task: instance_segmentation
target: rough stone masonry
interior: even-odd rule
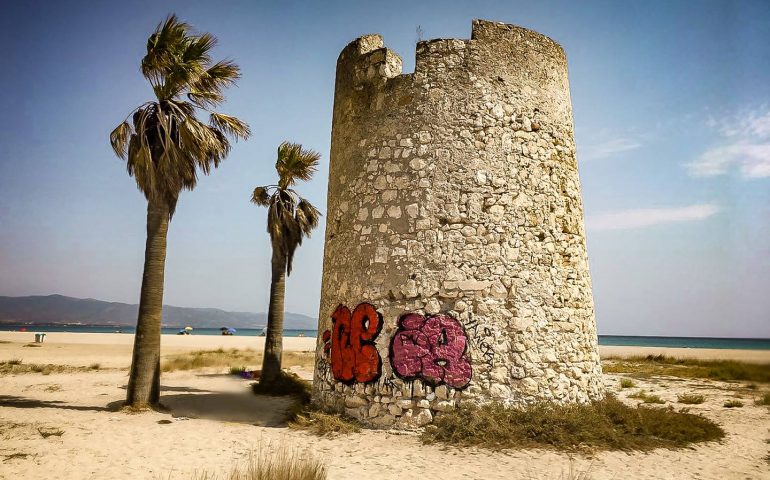
[[[366,35],[350,43],[339,55],[336,75],[318,347],[313,392],[314,403],[351,415],[372,426],[407,428],[428,424],[434,416],[465,402],[501,401],[513,405],[538,401],[585,402],[602,397],[603,392],[575,148],[566,58],[561,46],[541,34],[511,25],[475,20],[470,40],[440,39],[417,43],[415,73],[403,74],[401,57],[383,46],[381,35]]]

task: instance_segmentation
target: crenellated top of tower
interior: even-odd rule
[[[561,46],[549,37],[525,28],[503,23],[475,19],[472,23],[471,39],[435,39],[417,42],[415,54],[415,73],[402,74],[402,60],[398,54],[385,46],[381,34],[365,35],[354,40],[345,47],[338,58],[338,80],[345,69],[349,75],[344,75],[355,83],[384,83],[396,77],[417,76],[431,76],[435,73],[445,73],[455,69],[467,70],[471,74],[482,75],[493,70],[524,70],[540,68],[563,68],[566,74],[566,57]]]

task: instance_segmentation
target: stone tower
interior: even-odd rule
[[[576,159],[566,57],[561,47],[549,38],[518,26],[475,20],[470,40],[440,39],[417,43],[415,73],[402,75],[402,58],[384,46],[380,35],[361,36],[344,48],[337,61],[318,345],[313,401],[353,416],[370,425],[405,427],[427,424],[437,414],[462,402],[494,400],[516,405],[535,401],[584,402],[603,396],[591,286],[584,234],[582,201]]]

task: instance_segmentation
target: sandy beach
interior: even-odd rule
[[[505,452],[423,445],[415,433],[375,431],[322,439],[302,431],[289,430],[282,422],[284,409],[290,405],[287,399],[252,396],[248,381],[227,374],[221,367],[163,373],[162,402],[170,411],[129,414],[116,411],[124,397],[133,335],[121,334],[51,333],[41,347],[29,347],[33,333],[1,332],[0,337],[0,362],[18,358],[25,362],[86,367],[98,362],[99,369],[47,374],[29,373],[0,376],[0,479],[146,479],[187,478],[203,469],[220,474],[261,447],[282,445],[313,453],[329,465],[329,479],[511,479],[566,479],[569,471],[588,472],[591,479],[770,479],[767,461],[770,415],[767,407],[753,405],[752,392],[744,383],[659,377],[637,380],[638,387],[660,396],[674,409],[684,406],[675,402],[678,394],[696,392],[706,397],[705,403],[688,407],[718,422],[727,432],[727,439],[681,450],[657,450],[647,453],[603,452],[588,456],[538,450],[517,450]],[[163,335],[163,358],[194,350],[253,349],[255,355],[262,349],[262,337],[179,336]],[[675,349],[642,347],[601,347],[603,356],[626,356],[663,354],[682,357],[770,362],[770,351]],[[285,338],[286,352],[314,351],[315,338]],[[618,389],[620,375],[604,375],[606,387],[631,404],[630,391]],[[291,367],[304,378],[312,377],[312,364]],[[724,409],[724,401],[742,397],[743,408]],[[41,430],[63,432],[44,439]],[[759,385],[759,391],[768,390],[768,385]]]

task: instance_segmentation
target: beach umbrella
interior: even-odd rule
[[[227,330],[227,332],[232,334],[236,333],[236,329],[231,327],[228,327]]]
[[[193,329],[193,327],[189,326],[187,326],[183,329],[186,331],[192,331]]]

